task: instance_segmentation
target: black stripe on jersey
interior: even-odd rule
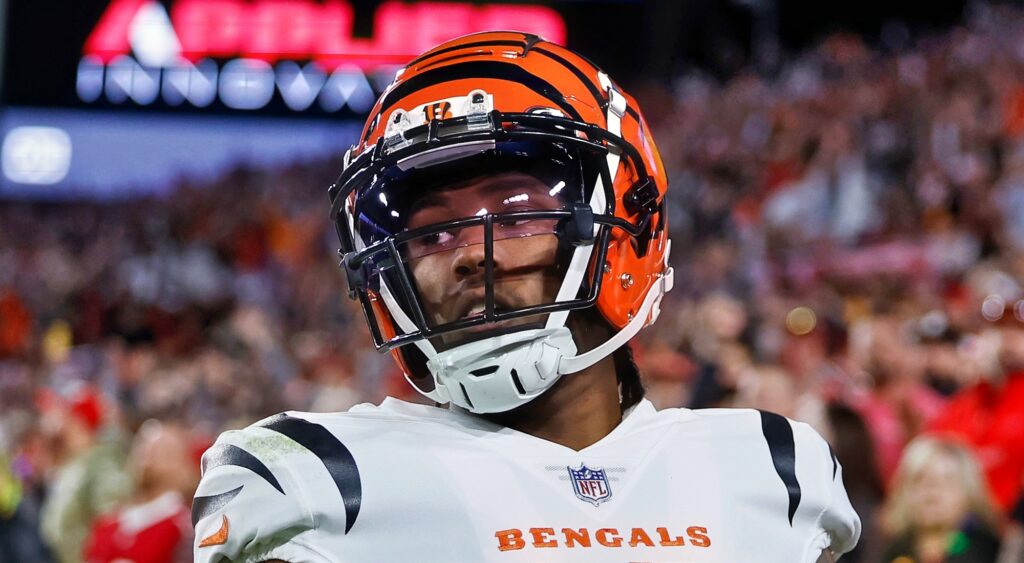
[[[796,511],[801,499],[801,489],[795,473],[795,444],[793,431],[789,422],[786,418],[774,413],[760,411],[762,431],[768,445],[771,457],[776,471],[786,487],[789,499],[788,515],[791,526]]]
[[[221,494],[194,498],[191,510],[191,520],[193,529],[200,520],[219,510],[225,506],[239,494],[243,487],[242,485],[236,488]]]
[[[261,477],[282,494],[285,494],[281,486],[269,468],[253,455],[241,448],[230,444],[216,444],[203,456],[203,472],[222,466],[229,465],[241,467],[249,470]]]
[[[280,414],[268,420],[262,426],[287,436],[309,450],[321,460],[330,475],[343,499],[346,518],[345,534],[351,529],[358,515],[361,505],[361,481],[358,468],[350,451],[329,431],[321,425],[302,419]]]
[[[832,475],[834,481],[836,476],[838,465],[837,458],[830,444],[828,444],[829,450],[833,465],[833,470]]]
[[[381,108],[389,108],[394,102],[415,91],[444,82],[469,78],[485,78],[498,79],[518,83],[532,90],[555,104],[567,115],[578,121],[583,120],[574,107],[565,102],[563,97],[555,86],[527,71],[513,64],[493,61],[469,61],[425,71],[421,74],[410,79],[386,94],[381,104]]]

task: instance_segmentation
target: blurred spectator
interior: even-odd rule
[[[740,301],[723,292],[715,292],[701,301],[693,312],[695,326],[691,327],[692,335],[691,349],[698,363],[695,383],[689,406],[695,408],[722,406],[733,400],[741,373],[751,362],[750,354],[746,346],[739,340],[748,324],[748,313]]]
[[[826,427],[823,434],[832,446],[835,454],[843,467],[843,482],[852,505],[862,520],[862,535],[857,547],[843,556],[844,563],[874,562],[878,560],[882,534],[878,523],[877,514],[884,499],[884,488],[878,472],[874,444],[864,421],[854,409],[839,403],[831,403],[825,409]]]
[[[866,370],[874,380],[870,394],[861,401],[858,408],[871,431],[876,450],[880,473],[886,482],[894,472],[904,446],[923,429],[926,424],[937,415],[943,404],[943,398],[924,382],[924,352],[913,346],[909,336],[896,319],[882,318],[872,323]]]
[[[130,471],[135,481],[135,491],[132,499],[112,513],[99,517],[95,522],[85,548],[85,559],[90,563],[116,563],[127,561],[138,563],[173,563],[191,561],[192,531],[188,501],[198,481],[198,467],[186,431],[173,425],[151,420],[143,424],[135,438],[129,460]]]
[[[669,343],[653,338],[648,347],[635,357],[644,379],[646,396],[657,408],[671,408],[682,404],[689,395],[689,384],[695,370],[694,365],[687,356],[672,348]]]
[[[50,487],[42,511],[42,533],[60,563],[77,563],[83,561],[83,548],[94,518],[111,509],[130,492],[130,480],[124,470],[124,456],[119,443],[107,436],[101,435],[106,415],[102,399],[91,389],[82,389],[68,401],[54,395],[42,398],[44,414],[41,426],[49,442],[55,465]]]
[[[24,351],[27,347],[31,334],[32,322],[31,313],[20,299],[17,294],[9,290],[0,290],[0,357],[2,357]]]
[[[968,450],[957,443],[930,437],[920,437],[910,444],[905,451],[894,479],[884,515],[886,528],[892,539],[885,551],[883,561],[900,563],[914,561],[941,563],[989,563],[995,561],[999,550],[998,525],[995,509],[989,498],[979,466]]]
[[[764,410],[782,415],[788,418],[806,420],[805,417],[798,416],[798,405],[803,397],[802,390],[798,388],[794,377],[780,368],[770,365],[755,365],[744,370],[738,381],[736,397],[733,404],[737,407]]]
[[[1022,485],[1024,481],[1024,432],[1021,427],[1024,422],[1024,327],[1007,311],[1010,318],[1003,322],[994,335],[998,343],[998,369],[983,373],[979,381],[956,394],[944,410],[930,426],[930,430],[958,436],[974,448],[998,503],[1003,510],[1009,511],[1021,497]]]
[[[948,316],[938,309],[928,312],[915,322],[914,330],[916,341],[924,355],[925,382],[943,396],[948,396],[955,392],[970,376],[964,368],[970,368],[970,364],[957,349],[962,337],[961,333],[950,326]]]
[[[49,554],[39,534],[39,522],[38,515],[30,500],[24,497],[22,488],[13,472],[6,456],[0,453],[0,563],[10,563],[31,562],[44,563],[50,560]]]

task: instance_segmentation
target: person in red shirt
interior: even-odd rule
[[[998,361],[993,363],[993,369],[983,372],[977,381],[958,392],[927,428],[931,432],[955,436],[971,445],[984,470],[989,487],[1001,509],[1005,512],[1010,511],[1021,496],[1024,479],[1024,325],[1021,320],[1024,316],[1024,300],[1010,310],[1008,306],[1000,321],[981,338],[994,338]]]
[[[85,560],[89,563],[109,563],[128,560],[137,563],[177,563],[191,560],[191,526],[188,501],[198,480],[187,432],[174,426],[151,420],[142,426],[133,445],[130,463],[137,485],[134,500],[112,513],[96,519],[85,549]]]

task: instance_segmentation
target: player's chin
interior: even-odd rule
[[[539,329],[543,328],[547,318],[547,314],[540,314],[493,323],[487,323],[445,334],[430,340],[438,351],[449,350],[462,345],[524,330]]]

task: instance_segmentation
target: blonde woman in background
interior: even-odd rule
[[[956,442],[936,436],[923,436],[910,443],[902,455],[883,514],[883,522],[890,539],[883,559],[884,563],[994,563],[999,552],[998,519],[979,467],[969,450]]]

